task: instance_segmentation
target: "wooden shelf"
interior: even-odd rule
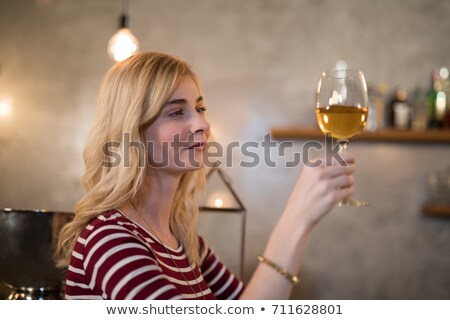
[[[416,131],[386,129],[372,132],[368,131],[363,131],[353,142],[362,141],[396,142],[423,143],[450,143],[450,129]],[[278,139],[313,139],[315,140],[324,138],[324,134],[317,128],[307,127],[275,127],[270,130],[273,138]]]
[[[437,217],[441,217],[450,218],[450,204],[435,204],[431,203],[423,206],[422,211],[424,215],[428,216]]]

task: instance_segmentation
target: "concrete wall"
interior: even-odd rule
[[[363,69],[369,84],[387,83],[391,88],[399,85],[411,90],[417,86],[427,88],[432,68],[444,65],[450,66],[450,2],[440,0],[378,1],[366,0],[210,0],[131,0],[132,28],[143,49],[168,52],[187,59],[201,76],[208,107],[208,114],[217,140],[224,144],[234,141],[260,141],[273,125],[314,125],[314,93],[320,73],[343,58],[351,67]],[[96,91],[103,75],[112,64],[106,53],[107,40],[116,31],[121,2],[117,0],[16,0],[0,0],[0,95],[13,100],[13,112],[0,136],[0,207],[41,208],[70,211],[82,193],[79,183],[83,168],[81,156],[83,145],[92,121]],[[336,208],[311,234],[301,271],[302,283],[293,293],[293,298],[328,299],[440,299],[450,297],[450,221],[423,218],[419,210],[426,197],[426,177],[432,170],[445,170],[450,164],[450,147],[443,145],[353,142],[351,148],[357,159],[356,188],[358,197],[370,201],[370,208]],[[246,280],[250,276],[272,228],[281,212],[300,169],[285,169],[281,161],[275,169],[262,164],[252,169],[238,167],[242,156],[235,152],[233,166],[223,170],[229,175],[248,210],[248,223],[246,243]],[[304,141],[296,141],[294,150],[301,150]]]

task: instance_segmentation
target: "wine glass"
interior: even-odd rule
[[[368,94],[364,74],[358,70],[335,70],[322,73],[317,89],[316,108],[317,121],[322,132],[330,136],[334,139],[338,141],[339,153],[346,149],[350,140],[358,136],[366,124],[368,112]],[[349,198],[340,202],[339,206],[343,205],[360,206],[367,206],[368,202],[359,201]]]

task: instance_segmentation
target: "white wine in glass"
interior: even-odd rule
[[[348,147],[348,142],[358,136],[366,125],[368,110],[368,99],[367,88],[364,75],[360,70],[349,70],[335,70],[322,73],[317,89],[316,110],[317,120],[320,128],[323,133],[328,134],[339,143],[339,153]],[[340,202],[339,205],[363,206],[367,206],[369,203],[348,198]]]

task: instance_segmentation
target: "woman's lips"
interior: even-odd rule
[[[187,149],[198,149],[203,150],[206,144],[206,142],[200,142],[196,143],[188,147]]]

